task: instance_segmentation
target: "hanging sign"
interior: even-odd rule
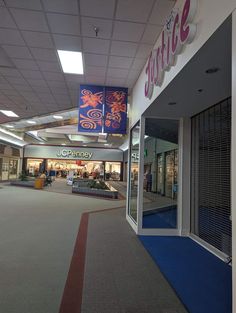
[[[99,86],[94,86],[80,85],[79,111],[79,119],[78,130],[81,132],[102,132],[102,124],[103,108],[103,104],[104,94],[103,87]]]
[[[104,132],[107,133],[111,133],[124,134],[126,133],[127,115],[127,101],[128,89],[126,88],[110,87],[106,87],[105,90],[105,97],[104,120]]]
[[[195,36],[196,32],[196,25],[192,23],[197,9],[197,0],[185,0],[182,10],[174,9],[171,14],[159,38],[161,39],[161,44],[155,49],[151,53],[149,57],[145,71],[147,76],[147,80],[145,84],[145,97],[151,99],[153,92],[154,85],[157,86],[161,86],[163,82],[164,78],[165,71],[169,70],[171,66],[174,66],[176,56],[181,53],[183,46],[192,42]]]
[[[104,132],[107,133],[124,134],[126,133],[127,115],[127,109],[128,89],[120,87],[113,87],[93,86],[81,85],[80,88],[79,111],[79,117],[78,132],[93,132],[100,133]]]

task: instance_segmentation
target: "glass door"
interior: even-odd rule
[[[178,165],[178,150],[174,150],[166,152],[165,159],[166,166],[165,171],[165,196],[170,198],[175,199],[177,196],[177,185]]]
[[[145,155],[144,159],[147,164],[151,164],[147,170],[145,163],[144,166],[144,181],[147,187],[143,191],[143,217],[142,224],[143,228],[164,229],[162,228],[171,229],[177,228],[177,213],[178,209],[177,204],[177,193],[178,171],[178,140],[179,120],[171,120],[151,118],[146,118],[145,121],[144,148]]]
[[[129,211],[128,211],[131,218],[136,222],[137,222],[137,217],[138,195],[138,187],[139,165],[139,145],[140,123],[138,122],[135,127],[131,130],[130,153],[130,159],[129,178],[130,176],[129,183]]]

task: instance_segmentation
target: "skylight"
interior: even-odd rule
[[[84,73],[83,68],[82,53],[80,52],[71,51],[61,50],[57,50],[58,54],[62,67],[64,73],[76,74],[80,74],[81,75]]]
[[[20,117],[12,111],[8,110],[0,110],[0,112],[9,117]]]

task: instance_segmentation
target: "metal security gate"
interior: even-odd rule
[[[231,99],[229,98],[199,114],[192,118],[192,167],[191,190],[191,232],[196,235],[209,244],[228,255],[231,256],[231,236],[232,238],[231,229],[230,180],[230,164],[231,142]]]

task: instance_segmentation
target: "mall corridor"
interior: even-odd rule
[[[8,313],[70,313],[104,313],[109,312],[130,313],[134,312],[151,313],[181,313],[186,311],[178,298],[137,238],[125,219],[125,201],[100,200],[91,198],[44,191],[31,190],[2,184],[0,190],[1,204],[0,209],[1,219],[0,236],[1,252],[0,265],[1,269],[0,294],[1,312]],[[76,241],[79,228],[81,220],[82,213],[99,211],[88,215],[88,230],[84,229]],[[80,279],[73,285],[74,275]],[[84,268],[80,263],[84,256],[85,261]],[[74,262],[78,252],[79,261]],[[84,280],[83,275],[79,270],[84,270]]]

